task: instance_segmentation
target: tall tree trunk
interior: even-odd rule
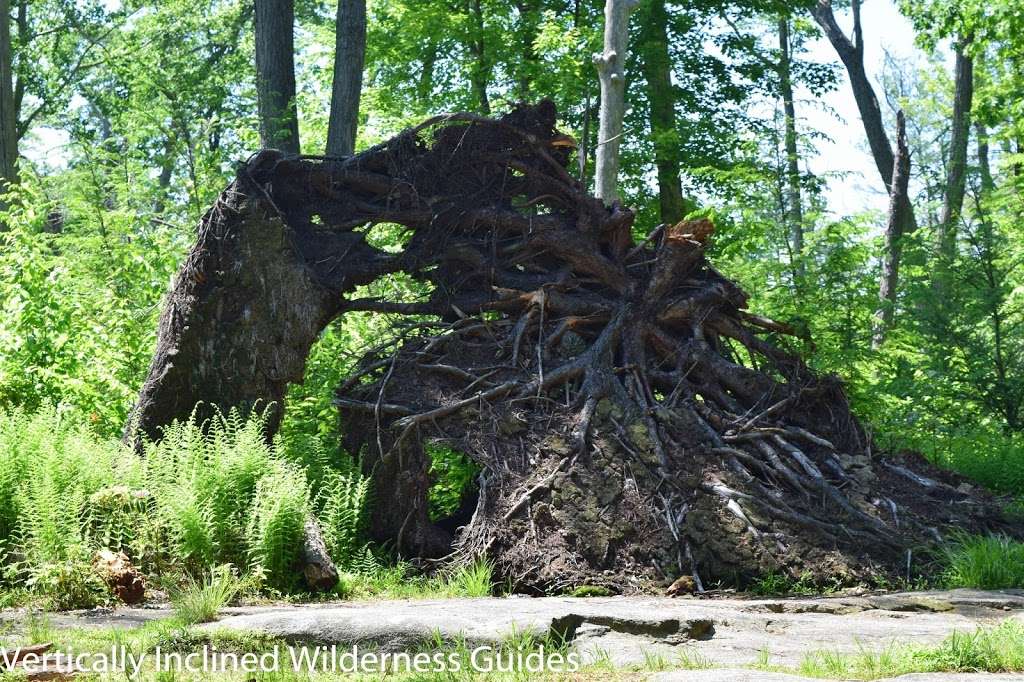
[[[515,5],[519,15],[517,29],[520,54],[518,55],[517,96],[520,101],[526,101],[530,98],[533,76],[531,70],[536,68],[537,53],[533,43],[539,29],[537,20],[540,11],[537,0],[518,0]]]
[[[671,77],[671,64],[667,31],[668,16],[666,10],[664,0],[650,0],[643,17],[640,51],[642,69],[646,83],[650,117],[650,122],[657,172],[661,221],[671,225],[680,221],[688,210],[682,194],[680,177],[679,138],[676,126],[675,97]]]
[[[158,217],[162,216],[166,208],[166,202],[168,198],[168,192],[173,174],[175,158],[176,137],[173,133],[168,132],[164,145],[163,155],[160,161],[160,172],[157,185],[158,189],[157,196],[153,204],[153,213]]]
[[[879,289],[879,308],[876,313],[872,347],[877,348],[881,346],[894,320],[902,246],[903,228],[907,219],[899,213],[910,203],[906,201],[910,172],[910,155],[907,143],[905,119],[902,109],[897,114],[897,152],[894,159],[894,167],[892,173],[893,183],[889,193],[890,197],[888,218],[885,231],[885,243]]]
[[[1012,369],[1005,350],[1006,334],[1003,307],[1005,299],[1001,291],[1002,282],[995,265],[996,251],[994,227],[986,209],[986,203],[996,188],[991,169],[988,133],[983,123],[976,123],[977,153],[981,190],[975,201],[980,223],[979,237],[981,256],[984,261],[985,283],[989,289],[985,299],[992,335],[992,362],[995,373],[995,382],[991,389],[1006,423],[1004,428],[1014,431],[1019,429],[1019,417],[1021,402],[1013,390],[1009,380]]]
[[[365,57],[366,37],[366,0],[339,0],[336,25],[336,45],[331,105],[328,129],[326,154],[333,156],[347,156],[353,154],[357,130],[360,98]]]
[[[294,0],[255,0],[255,42],[258,103],[261,145],[265,148],[274,148],[290,154],[298,154],[300,149],[299,138],[294,67]]]
[[[970,40],[963,38],[957,42],[955,50],[955,86],[946,185],[935,244],[937,259],[933,283],[939,296],[936,300],[941,303],[948,289],[951,263],[955,256],[956,248],[957,223],[960,219],[966,187],[967,150],[970,130],[970,114],[973,98],[973,59],[965,52]]]
[[[628,43],[628,28],[629,16],[638,4],[638,0],[605,0],[604,52],[595,56],[594,61],[598,71],[601,88],[598,146],[596,152],[595,195],[609,205],[618,199],[617,181],[619,164],[619,153],[625,109],[625,66]]]
[[[977,122],[975,125],[975,131],[977,142],[977,149],[982,195],[984,197],[990,195],[995,189],[995,183],[990,164],[990,150],[988,134],[986,127],[983,123]]]
[[[17,183],[18,136],[17,131],[18,118],[14,96],[13,51],[10,29],[10,0],[0,0],[0,194],[7,192],[10,186]],[[0,200],[0,209],[6,208],[6,203]],[[6,227],[0,221],[0,231]]]
[[[794,277],[798,282],[803,279],[805,268],[802,257],[804,248],[803,215],[797,142],[795,104],[792,84],[789,16],[781,16],[778,25],[780,56],[778,69],[781,95],[784,111],[784,141],[786,156],[786,196],[787,220],[789,229],[792,255],[794,262]]]
[[[832,10],[831,0],[820,0],[812,9],[812,14],[836,51],[846,68],[874,161],[887,190],[892,187],[894,160],[891,144],[884,128],[879,103],[865,70],[863,55],[863,35],[860,12],[861,0],[852,0],[851,4],[854,21],[853,42],[845,35],[838,25]],[[913,232],[917,227],[913,209],[908,196],[903,199],[906,203],[900,210],[900,214],[906,222],[903,226],[903,233]]]
[[[487,89],[490,78],[490,67],[488,63],[484,37],[484,31],[485,25],[480,0],[469,0],[469,7],[476,33],[476,37],[469,40],[469,48],[474,60],[470,73],[471,88],[478,103],[480,114],[489,115],[491,111]]]

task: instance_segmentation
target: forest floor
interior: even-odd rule
[[[558,641],[582,657],[584,679],[735,680],[797,680],[797,674],[844,679],[888,679],[889,673],[930,672],[926,677],[910,676],[907,680],[971,680],[1022,679],[1023,667],[1014,674],[962,676],[963,670],[987,666],[970,662],[971,632],[1011,632],[1011,658],[1024,661],[1024,590],[989,591],[961,590],[897,593],[869,593],[817,598],[679,598],[651,597],[563,598],[495,598],[428,600],[389,600],[302,605],[279,605],[224,608],[218,621],[192,627],[189,640],[194,647],[211,641],[224,650],[232,641],[265,648],[268,642],[296,642],[380,651],[421,651],[432,642],[463,648],[507,646],[510,639],[532,631],[533,644]],[[173,618],[170,608],[102,609],[48,615],[45,630],[32,638],[62,642],[62,632],[121,631],[114,641]],[[25,629],[41,627],[26,612],[0,612],[0,625],[8,643],[25,640]],[[85,645],[64,643],[83,651]]]

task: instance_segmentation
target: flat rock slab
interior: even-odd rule
[[[654,655],[669,661],[708,662],[717,666],[748,665],[766,654],[774,665],[795,666],[809,652],[825,649],[851,653],[864,648],[880,650],[896,640],[921,644],[937,643],[956,630],[967,631],[1024,613],[1024,591],[957,590],[811,599],[710,599],[649,597],[456,599],[431,601],[387,601],[263,608],[227,617],[207,628],[258,632],[303,643],[373,646],[385,650],[409,650],[437,637],[473,645],[496,644],[514,632],[566,637],[588,658],[607,658],[619,665],[641,662]]]
[[[765,659],[772,665],[796,667],[807,654],[819,650],[854,652],[864,649],[881,650],[895,641],[924,645],[937,643],[956,630],[968,632],[1012,617],[1024,621],[1024,591],[957,590],[812,598],[772,599],[635,597],[585,598],[503,598],[381,601],[227,608],[219,621],[201,627],[208,630],[259,632],[298,643],[357,646],[386,651],[410,651],[433,641],[438,637],[475,646],[497,644],[515,632],[568,638],[586,660],[608,660],[619,666],[652,661],[652,656],[664,660],[669,667],[692,668],[714,665],[715,670],[681,670],[656,677],[662,680],[720,680],[782,682],[801,678],[740,668]],[[53,615],[53,626],[137,627],[154,619],[170,616],[168,609],[115,609]],[[1024,679],[1024,675],[996,676],[917,675],[900,678],[901,682]],[[6,612],[0,620],[19,621],[18,612]],[[738,668],[726,677],[723,668]]]

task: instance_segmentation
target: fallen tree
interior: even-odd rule
[[[704,256],[715,228],[706,220],[659,227],[635,241],[633,212],[589,196],[567,170],[573,140],[555,131],[555,107],[546,101],[493,120],[464,113],[437,117],[351,158],[287,157],[269,150],[250,158],[202,222],[196,246],[180,272],[161,321],[157,353],[133,417],[133,429],[156,436],[161,425],[199,410],[271,404],[279,417],[286,384],[301,379],[308,351],[328,321],[351,310],[400,315],[393,339],[368,352],[336,393],[348,448],[373,478],[376,503],[371,511],[371,533],[407,557],[459,559],[488,555],[504,577],[523,590],[555,590],[587,582],[625,590],[690,574],[695,581],[744,579],[769,571],[861,578],[873,570],[905,570],[908,549],[932,541],[950,525],[976,530],[1002,525],[989,503],[924,465],[880,457],[850,410],[839,379],[816,374],[784,346],[790,327],[749,312],[745,292],[711,266]],[[459,518],[436,522],[427,511],[431,441],[462,451],[482,468]],[[388,273],[407,273],[429,293],[408,301],[352,297],[354,289]],[[390,222],[404,227],[406,242],[394,253],[375,248],[366,239],[369,227]]]

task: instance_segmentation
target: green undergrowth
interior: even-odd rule
[[[258,415],[245,420],[233,412],[202,427],[194,421],[169,427],[160,441],[144,443],[145,456],[140,457],[116,440],[101,438],[57,409],[46,408],[31,414],[20,411],[0,411],[0,570],[0,589],[8,590],[9,600],[32,596],[57,609],[94,606],[110,600],[89,565],[96,550],[103,548],[124,552],[156,585],[198,579],[227,564],[246,577],[246,587],[255,594],[280,595],[301,590],[294,567],[308,515],[317,516],[330,554],[343,569],[360,569],[371,563],[361,534],[369,484],[347,456],[332,452],[315,439],[266,441],[263,421]]]
[[[1024,434],[1012,434],[987,426],[965,426],[936,430],[898,421],[890,424],[877,424],[884,433],[878,436],[879,444],[888,451],[894,452],[904,450],[919,452],[936,465],[955,472],[996,493],[1021,499],[1024,495]],[[880,423],[894,417],[889,415],[878,415]]]
[[[390,566],[382,566],[360,573],[343,573],[333,596],[348,599],[436,599],[466,597],[475,598],[493,596],[501,591],[493,576],[493,567],[487,560],[481,560],[469,564],[438,572],[430,576],[416,573],[408,564],[400,563]]]
[[[1007,620],[997,626],[978,630],[972,633],[955,632],[936,646],[921,646],[910,643],[894,643],[881,650],[863,649],[855,653],[842,653],[824,650],[815,652],[805,657],[795,672],[806,676],[836,679],[872,680],[914,673],[958,672],[963,673],[1005,673],[1024,672],[1024,624],[1013,620]]]
[[[918,576],[915,580],[898,579],[894,581],[880,574],[861,586],[869,589],[909,591],[924,589],[967,588],[992,590],[1024,588],[1024,543],[1004,535],[972,535],[964,533],[953,533],[937,550],[937,556],[927,576]],[[838,581],[826,582],[816,581],[809,571],[795,578],[781,572],[769,572],[752,581],[747,587],[748,593],[759,596],[825,596],[837,593],[846,585]]]

